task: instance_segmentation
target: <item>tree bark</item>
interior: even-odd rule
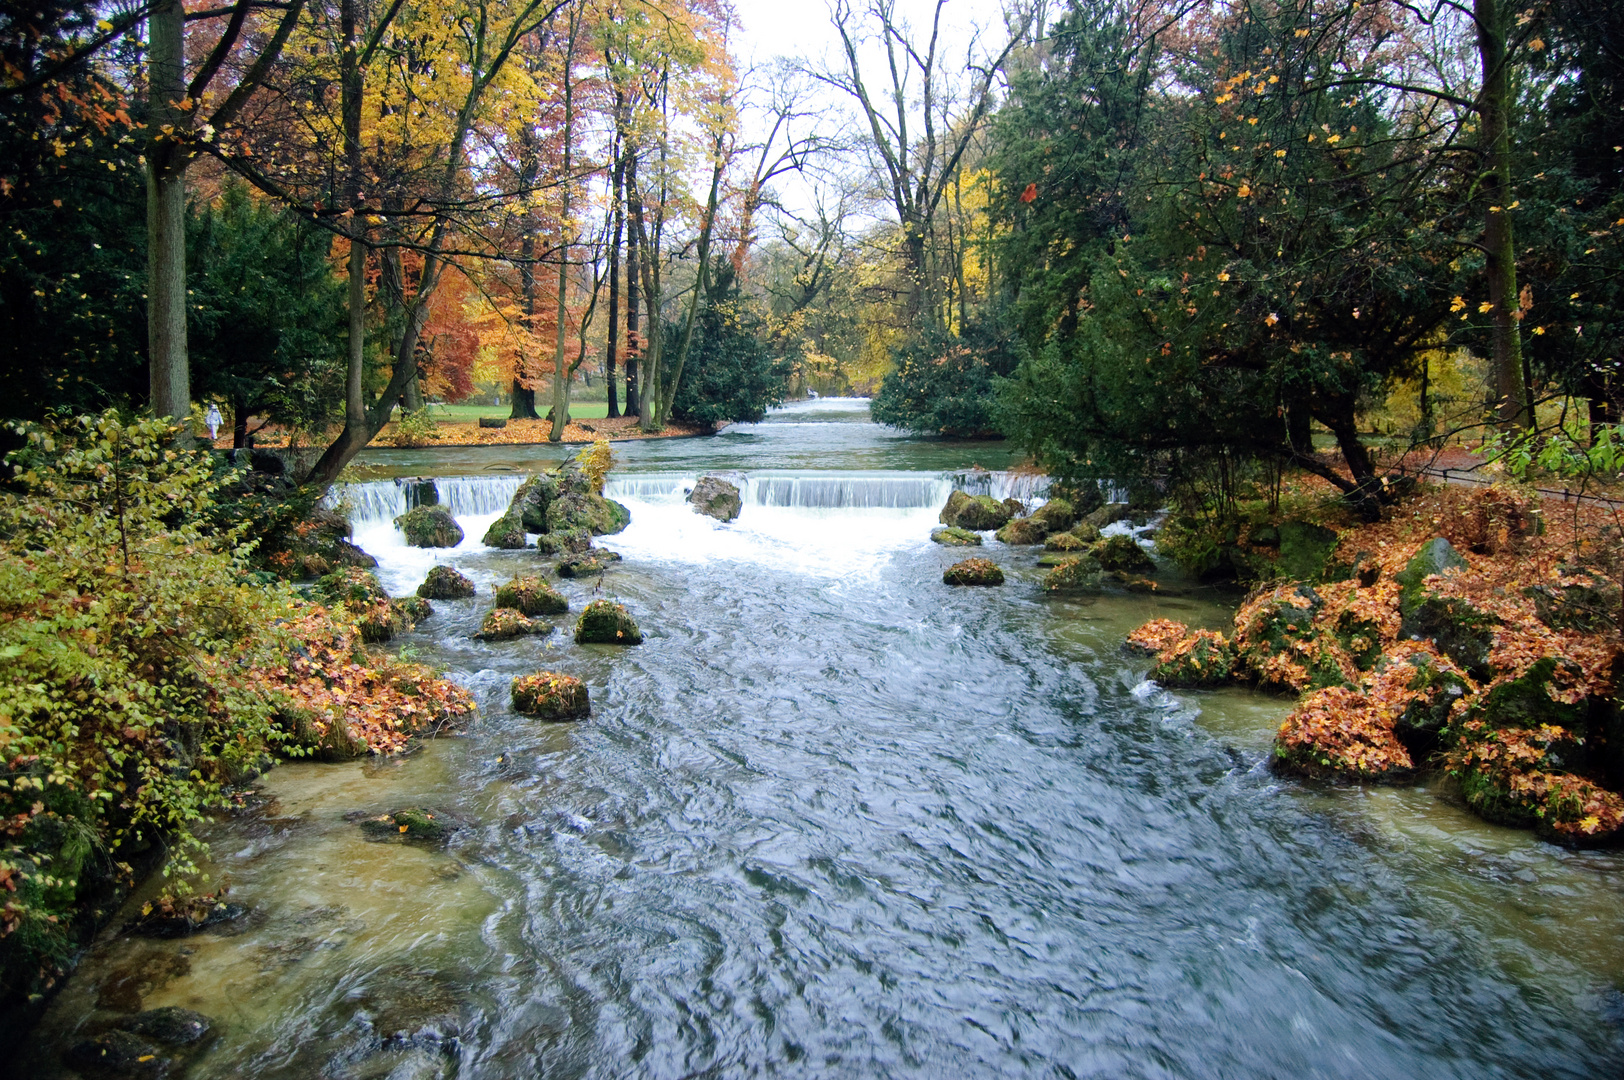
[[[611,192],[613,221],[608,254],[608,309],[605,358],[605,376],[607,395],[607,418],[616,418],[620,416],[615,372],[618,352],[620,291],[619,284],[621,239],[624,226],[623,194],[624,156],[617,148],[611,182]],[[616,116],[621,113],[621,96],[617,93]]]
[[[189,111],[180,107],[186,100],[184,61],[184,8],[182,0],[157,0],[149,13],[148,128],[151,134],[146,151],[148,250],[147,292],[150,405],[155,416],[182,420],[190,411],[189,369],[186,320],[185,185],[186,153],[181,137],[187,126]]]
[[[548,440],[554,443],[561,441],[569,419],[569,373],[565,352],[568,316],[567,299],[569,252],[570,177],[573,128],[573,87],[571,75],[578,15],[572,8],[562,71],[563,108],[564,116],[563,136],[561,204],[559,222],[559,237],[560,243],[557,282],[557,307],[552,419]]]
[[[625,358],[626,390],[624,415],[628,417],[640,416],[640,406],[638,388],[638,360],[642,351],[639,333],[639,311],[641,296],[641,259],[640,240],[642,232],[642,203],[636,192],[637,170],[637,156],[635,150],[628,148],[626,157],[625,194],[628,216],[626,271],[626,354]]]
[[[1479,193],[1487,209],[1484,239],[1488,293],[1492,322],[1492,358],[1500,426],[1531,428],[1533,417],[1522,350],[1514,233],[1509,206],[1512,196],[1509,127],[1510,97],[1506,43],[1509,12],[1500,0],[1474,0],[1474,12],[1483,79],[1479,110],[1482,155]]]

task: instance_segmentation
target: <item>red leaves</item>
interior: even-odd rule
[[[1025,204],[1029,204],[1036,200],[1037,194],[1037,185],[1034,183],[1029,183],[1025,188],[1019,197],[1020,201]]]

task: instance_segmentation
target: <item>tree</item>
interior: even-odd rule
[[[783,366],[775,362],[761,337],[762,327],[745,300],[729,260],[716,259],[712,270],[710,294],[697,318],[687,361],[672,399],[671,417],[709,428],[726,421],[759,421],[770,408],[782,402],[784,395]],[[679,327],[667,323],[666,334],[674,353]]]

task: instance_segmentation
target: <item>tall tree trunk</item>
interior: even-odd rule
[[[579,15],[573,8],[569,16],[568,35],[562,71],[563,111],[564,115],[563,138],[561,203],[559,222],[560,244],[558,258],[556,339],[553,390],[552,424],[549,433],[549,442],[560,442],[568,423],[570,374],[565,353],[566,340],[570,213],[570,176],[573,130],[573,87],[572,78],[573,56]]]
[[[708,301],[707,290],[710,246],[719,195],[719,182],[724,167],[720,144],[715,149],[716,157],[703,221],[697,247],[699,270],[676,355],[672,360],[668,377],[663,380],[655,421],[662,429],[667,422],[689,351],[700,305]]]
[[[643,230],[642,203],[637,194],[637,154],[629,146],[626,154],[625,193],[628,216],[626,271],[626,354],[625,358],[626,390],[624,416],[640,416],[640,404],[638,390],[638,360],[642,350],[639,332],[639,311],[641,296],[641,257],[640,243]]]
[[[247,443],[248,434],[247,430],[249,414],[249,408],[246,402],[233,400],[231,404],[233,416],[232,443],[233,449],[243,449]]]
[[[522,258],[519,267],[523,313],[527,341],[533,339],[536,298],[534,266],[531,260],[534,253],[534,234],[527,230],[521,245]],[[523,370],[527,359],[522,348],[517,359],[515,375],[512,383],[510,419],[540,419],[536,407],[534,389],[524,386],[520,380],[528,374]]]
[[[190,410],[189,368],[186,319],[185,188],[186,152],[179,137],[187,125],[189,110],[181,108],[186,99],[184,60],[184,8],[182,0],[156,0],[149,14],[148,125],[151,136],[146,151],[148,250],[148,333],[150,404],[155,416],[182,419]]]
[[[619,322],[620,293],[619,289],[620,247],[624,223],[623,196],[624,155],[617,150],[612,177],[612,207],[613,221],[608,254],[608,309],[605,358],[605,376],[607,395],[607,418],[620,417],[615,373],[620,329]],[[617,93],[616,116],[621,113],[621,96]]]
[[[1509,206],[1512,196],[1509,127],[1510,92],[1506,42],[1509,20],[1504,0],[1474,0],[1474,14],[1484,82],[1479,107],[1482,156],[1479,193],[1487,209],[1484,238],[1488,300],[1491,305],[1494,381],[1501,427],[1532,427],[1533,417],[1520,335],[1514,232]]]

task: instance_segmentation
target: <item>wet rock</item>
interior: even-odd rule
[[[404,535],[409,545],[422,548],[453,548],[464,539],[463,531],[447,509],[437,506],[420,506],[394,519],[394,524]]]
[[[1402,589],[1400,601],[1401,612],[1406,612],[1418,604],[1422,595],[1425,578],[1467,568],[1468,564],[1455,550],[1448,540],[1442,537],[1436,537],[1424,544],[1395,577]]]
[[[976,531],[996,530],[1007,524],[1012,515],[1009,509],[988,496],[971,496],[961,491],[953,491],[939,516],[940,524]]]
[[[596,644],[637,645],[642,643],[643,637],[637,624],[623,605],[606,599],[599,599],[591,602],[582,613],[576,625],[574,639],[577,644]]]
[[[1087,544],[1097,543],[1102,537],[1100,528],[1087,521],[1080,521],[1069,530],[1069,534]]]
[[[166,898],[146,905],[140,915],[126,924],[125,930],[142,936],[168,939],[182,937],[239,919],[248,912],[244,905],[226,902],[222,895],[205,895],[183,899]]]
[[[542,636],[549,634],[555,629],[554,624],[543,619],[529,619],[519,611],[511,608],[497,608],[484,616],[479,630],[472,636],[477,641],[501,641],[523,636],[535,635]]]
[[[510,510],[491,524],[482,538],[482,543],[488,547],[509,550],[524,549],[528,543],[525,528],[518,515]]]
[[[1119,571],[1111,571],[1110,575],[1129,592],[1136,593],[1155,593],[1160,591],[1160,586],[1153,580]]]
[[[1060,592],[1097,589],[1101,585],[1102,574],[1099,562],[1090,555],[1058,556],[1059,562],[1044,578],[1045,591]]]
[[[475,595],[476,589],[471,579],[450,566],[438,565],[429,570],[424,582],[416,589],[417,596],[429,599],[448,600],[467,598]]]
[[[1156,572],[1156,565],[1147,553],[1129,537],[1120,535],[1106,538],[1094,546],[1092,553],[1104,570],[1126,572],[1132,574],[1144,574]]]
[[[420,596],[409,596],[390,600],[391,611],[398,618],[398,629],[410,630],[431,616],[433,612],[431,603]]]
[[[953,526],[946,526],[932,530],[931,537],[933,542],[949,547],[972,546],[979,546],[983,543],[980,535],[969,530]]]
[[[1086,515],[1083,520],[1098,529],[1102,529],[1111,524],[1128,517],[1131,512],[1129,505],[1125,503],[1106,503]]]
[[[731,522],[737,518],[742,509],[742,498],[739,490],[734,484],[716,477],[706,476],[699,479],[687,498],[697,512],[724,522]]]
[[[999,541],[1012,546],[1023,546],[1043,543],[1049,530],[1045,522],[1034,516],[1011,520],[996,532],[996,537]]]
[[[173,1064],[171,1059],[164,1056],[157,1045],[131,1033],[114,1029],[73,1045],[63,1056],[63,1060],[70,1068],[90,1076],[114,1078],[127,1077],[161,1077],[168,1074]]]
[[[1338,534],[1333,530],[1304,521],[1292,520],[1283,522],[1278,527],[1278,572],[1284,577],[1296,580],[1311,581],[1320,579],[1325,570],[1327,562],[1338,543]],[[1259,542],[1254,533],[1254,542]]]
[[[533,533],[547,532],[546,517],[547,509],[554,498],[558,495],[559,487],[557,479],[550,474],[531,475],[520,485],[510,503],[507,514],[518,517],[524,529]]]
[[[1427,542],[1395,577],[1401,588],[1399,602],[1401,617],[1400,635],[1404,638],[1433,641],[1441,652],[1476,679],[1486,681],[1494,675],[1487,662],[1494,632],[1501,622],[1496,616],[1478,609],[1462,598],[1446,596],[1427,586],[1427,579],[1434,575],[1447,575],[1468,566],[1445,538],[1437,537]]]
[[[538,537],[536,545],[538,550],[547,555],[554,555],[584,552],[591,547],[592,535],[588,530],[578,528],[561,530],[553,533],[543,533]]]
[[[557,573],[562,578],[582,578],[596,576],[604,572],[611,564],[621,561],[622,557],[618,552],[602,549],[593,549],[569,555],[560,561],[557,567]]]
[[[361,820],[362,831],[369,839],[409,841],[427,844],[441,844],[448,840],[460,827],[460,823],[444,812],[423,808],[403,808],[387,814]]]
[[[571,530],[584,530],[592,535],[607,535],[621,532],[630,522],[630,512],[624,505],[587,490],[587,492],[562,494],[549,505],[546,516],[546,532],[555,533]]]
[[[943,574],[944,583],[955,586],[997,586],[1004,584],[1005,578],[1002,569],[988,559],[980,558],[971,558],[952,565]]]
[[[495,598],[498,608],[511,608],[528,617],[544,615],[561,614],[568,611],[568,601],[538,577],[523,575],[497,588]]]
[[[1026,504],[1020,500],[1009,496],[1001,501],[1002,507],[1010,514],[1012,518],[1023,516],[1026,512]]]
[[[1311,587],[1294,583],[1255,593],[1237,613],[1234,643],[1240,662],[1263,686],[1302,691],[1356,683],[1358,670],[1333,634],[1321,634],[1313,622],[1324,602]]]
[[[190,1010],[169,1006],[146,1011],[120,1020],[115,1026],[136,1035],[172,1046],[183,1046],[195,1043],[207,1036],[212,1029],[212,1021],[207,1016]]]
[[[1230,680],[1235,666],[1235,652],[1229,641],[1212,630],[1196,630],[1163,650],[1148,677],[1164,686],[1172,688],[1196,688],[1222,685]]]
[[[1058,496],[1049,499],[1030,516],[1043,523],[1050,532],[1062,532],[1072,527],[1078,520],[1077,512],[1069,501]]]
[[[191,973],[190,958],[184,952],[170,949],[158,953],[142,955],[134,961],[108,973],[97,988],[96,1007],[113,1011],[133,1013],[140,1010],[143,996],[161,989],[175,979]]]
[[[1593,633],[1618,625],[1624,602],[1619,586],[1598,576],[1586,575],[1557,584],[1539,584],[1525,589],[1523,594],[1534,601],[1537,618],[1551,628]]]
[[[1049,535],[1044,542],[1045,551],[1056,553],[1081,552],[1089,548],[1090,544],[1069,532],[1060,532]]]
[[[1086,551],[1054,551],[1046,550],[1038,556],[1037,563],[1039,567],[1052,569],[1075,562],[1086,555]]]
[[[513,679],[510,692],[513,708],[520,713],[548,720],[569,720],[586,718],[590,713],[588,689],[581,680],[567,675],[543,671]]]
[[[358,613],[376,605],[386,603],[389,597],[376,575],[362,568],[344,568],[322,577],[315,582],[311,588],[312,595],[327,605],[341,605],[353,612]]]

